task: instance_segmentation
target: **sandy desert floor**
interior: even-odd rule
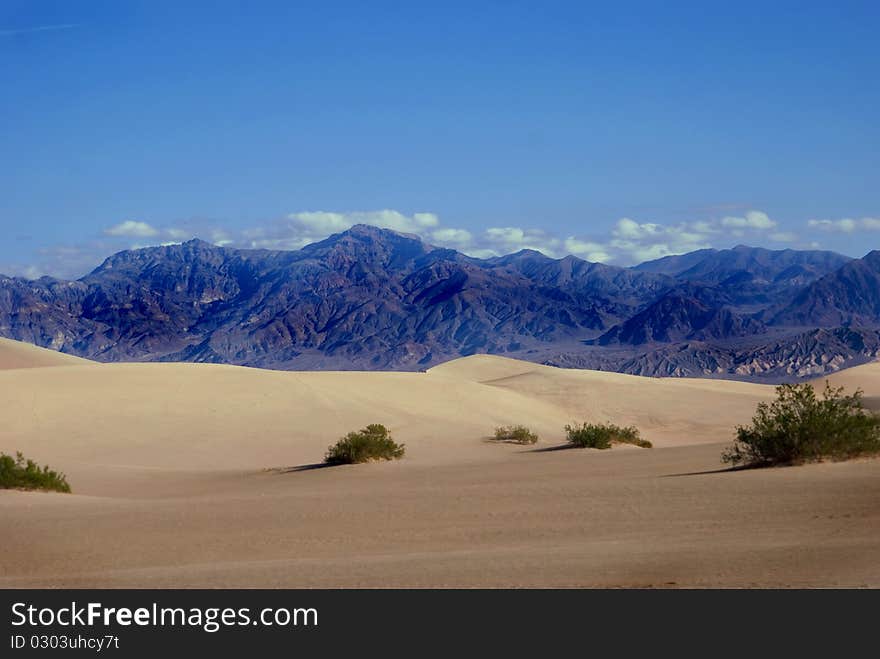
[[[0,559],[0,587],[523,587],[546,586],[652,587],[880,587],[880,459],[763,470],[723,471],[719,456],[737,424],[748,422],[758,401],[772,398],[773,387],[716,380],[652,379],[605,373],[557,369],[496,357],[476,356],[444,364],[425,373],[294,373],[200,364],[95,364],[0,338],[0,451],[20,451],[67,473],[74,495],[0,490],[0,516],[4,529]],[[344,433],[372,422],[384,423],[407,448],[405,459],[392,463],[315,469],[328,445]],[[596,420],[638,425],[655,449],[559,450],[566,422]],[[543,438],[535,447],[496,445],[485,440],[496,425],[525,422]],[[838,374],[831,380],[864,389],[869,401],[880,400],[880,364],[870,364]]]

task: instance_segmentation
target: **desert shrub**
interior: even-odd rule
[[[821,400],[817,396],[811,384],[783,385],[776,388],[777,399],[770,403],[760,403],[750,425],[737,427],[735,444],[721,455],[723,462],[735,465],[755,466],[800,463],[820,460],[824,458],[843,459],[880,452],[880,416],[865,410],[862,403],[862,391],[845,396],[843,387],[834,388],[827,381]]]
[[[525,426],[521,425],[507,426],[497,427],[495,430],[494,440],[502,442],[507,442],[519,444],[534,444],[539,440],[538,436]]]
[[[387,428],[380,424],[371,424],[358,431],[349,433],[338,441],[335,445],[330,446],[325,457],[325,463],[334,465],[360,463],[376,460],[389,460],[402,458],[405,450],[403,444],[398,444],[393,441]]]
[[[67,482],[64,474],[52,470],[47,466],[41,467],[31,459],[26,459],[19,451],[14,458],[4,453],[0,453],[0,488],[12,488],[49,490],[70,493],[70,487]]]
[[[630,444],[644,448],[652,448],[651,442],[641,439],[639,431],[635,426],[623,427],[611,423],[599,424],[588,424],[586,422],[581,425],[566,425],[567,440],[572,444],[578,447],[605,449],[611,448],[611,444],[618,443]]]

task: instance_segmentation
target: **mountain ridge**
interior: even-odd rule
[[[554,259],[532,249],[482,260],[422,241],[420,237],[361,224],[297,250],[248,250],[216,246],[201,240],[118,252],[79,280],[0,278],[0,335],[100,361],[205,361],[284,369],[418,370],[456,357],[481,353],[500,354],[533,361],[549,361],[554,354],[593,355],[596,350],[630,351],[630,360],[654,346],[709,342],[720,351],[740,350],[743,341],[771,344],[813,327],[880,324],[880,304],[871,291],[849,290],[847,310],[800,301],[803,295],[822,298],[823,290],[869,286],[880,279],[880,256],[856,260],[830,252],[761,249],[739,246],[730,250],[705,250],[627,268],[585,261],[573,256]],[[666,349],[669,371],[689,361]],[[852,344],[825,337],[833,351]],[[812,309],[820,309],[817,323],[810,324]],[[623,369],[638,367],[612,358]],[[788,308],[799,303],[800,315]]]

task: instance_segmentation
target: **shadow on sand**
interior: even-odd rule
[[[741,466],[728,467],[716,469],[700,471],[680,473],[662,475],[661,478],[666,478],[694,476],[725,473],[742,471],[765,468],[765,465],[739,465]]]
[[[560,451],[574,449],[583,448],[572,444],[567,443],[563,444],[547,447],[531,449],[523,451],[525,453],[539,453]]]
[[[294,466],[290,467],[277,468],[269,470],[280,474],[284,474],[329,468],[341,465],[330,464],[321,462],[323,463],[314,463]]]
[[[666,478],[694,476],[735,472],[761,468],[765,465],[738,465],[740,466],[726,467],[709,470],[669,474],[661,475],[660,478]],[[545,447],[525,450],[521,453],[540,453],[560,451],[584,448],[568,443]]]

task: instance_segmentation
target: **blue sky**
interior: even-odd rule
[[[645,3],[531,2],[434,3],[330,2],[57,2],[0,0],[0,273],[78,277],[116,249],[201,237],[223,245],[293,248],[360,221],[418,233],[430,241],[482,255],[528,247],[622,264],[706,246],[823,247],[858,256],[880,245],[880,50],[876,45],[880,14],[878,2]]]

